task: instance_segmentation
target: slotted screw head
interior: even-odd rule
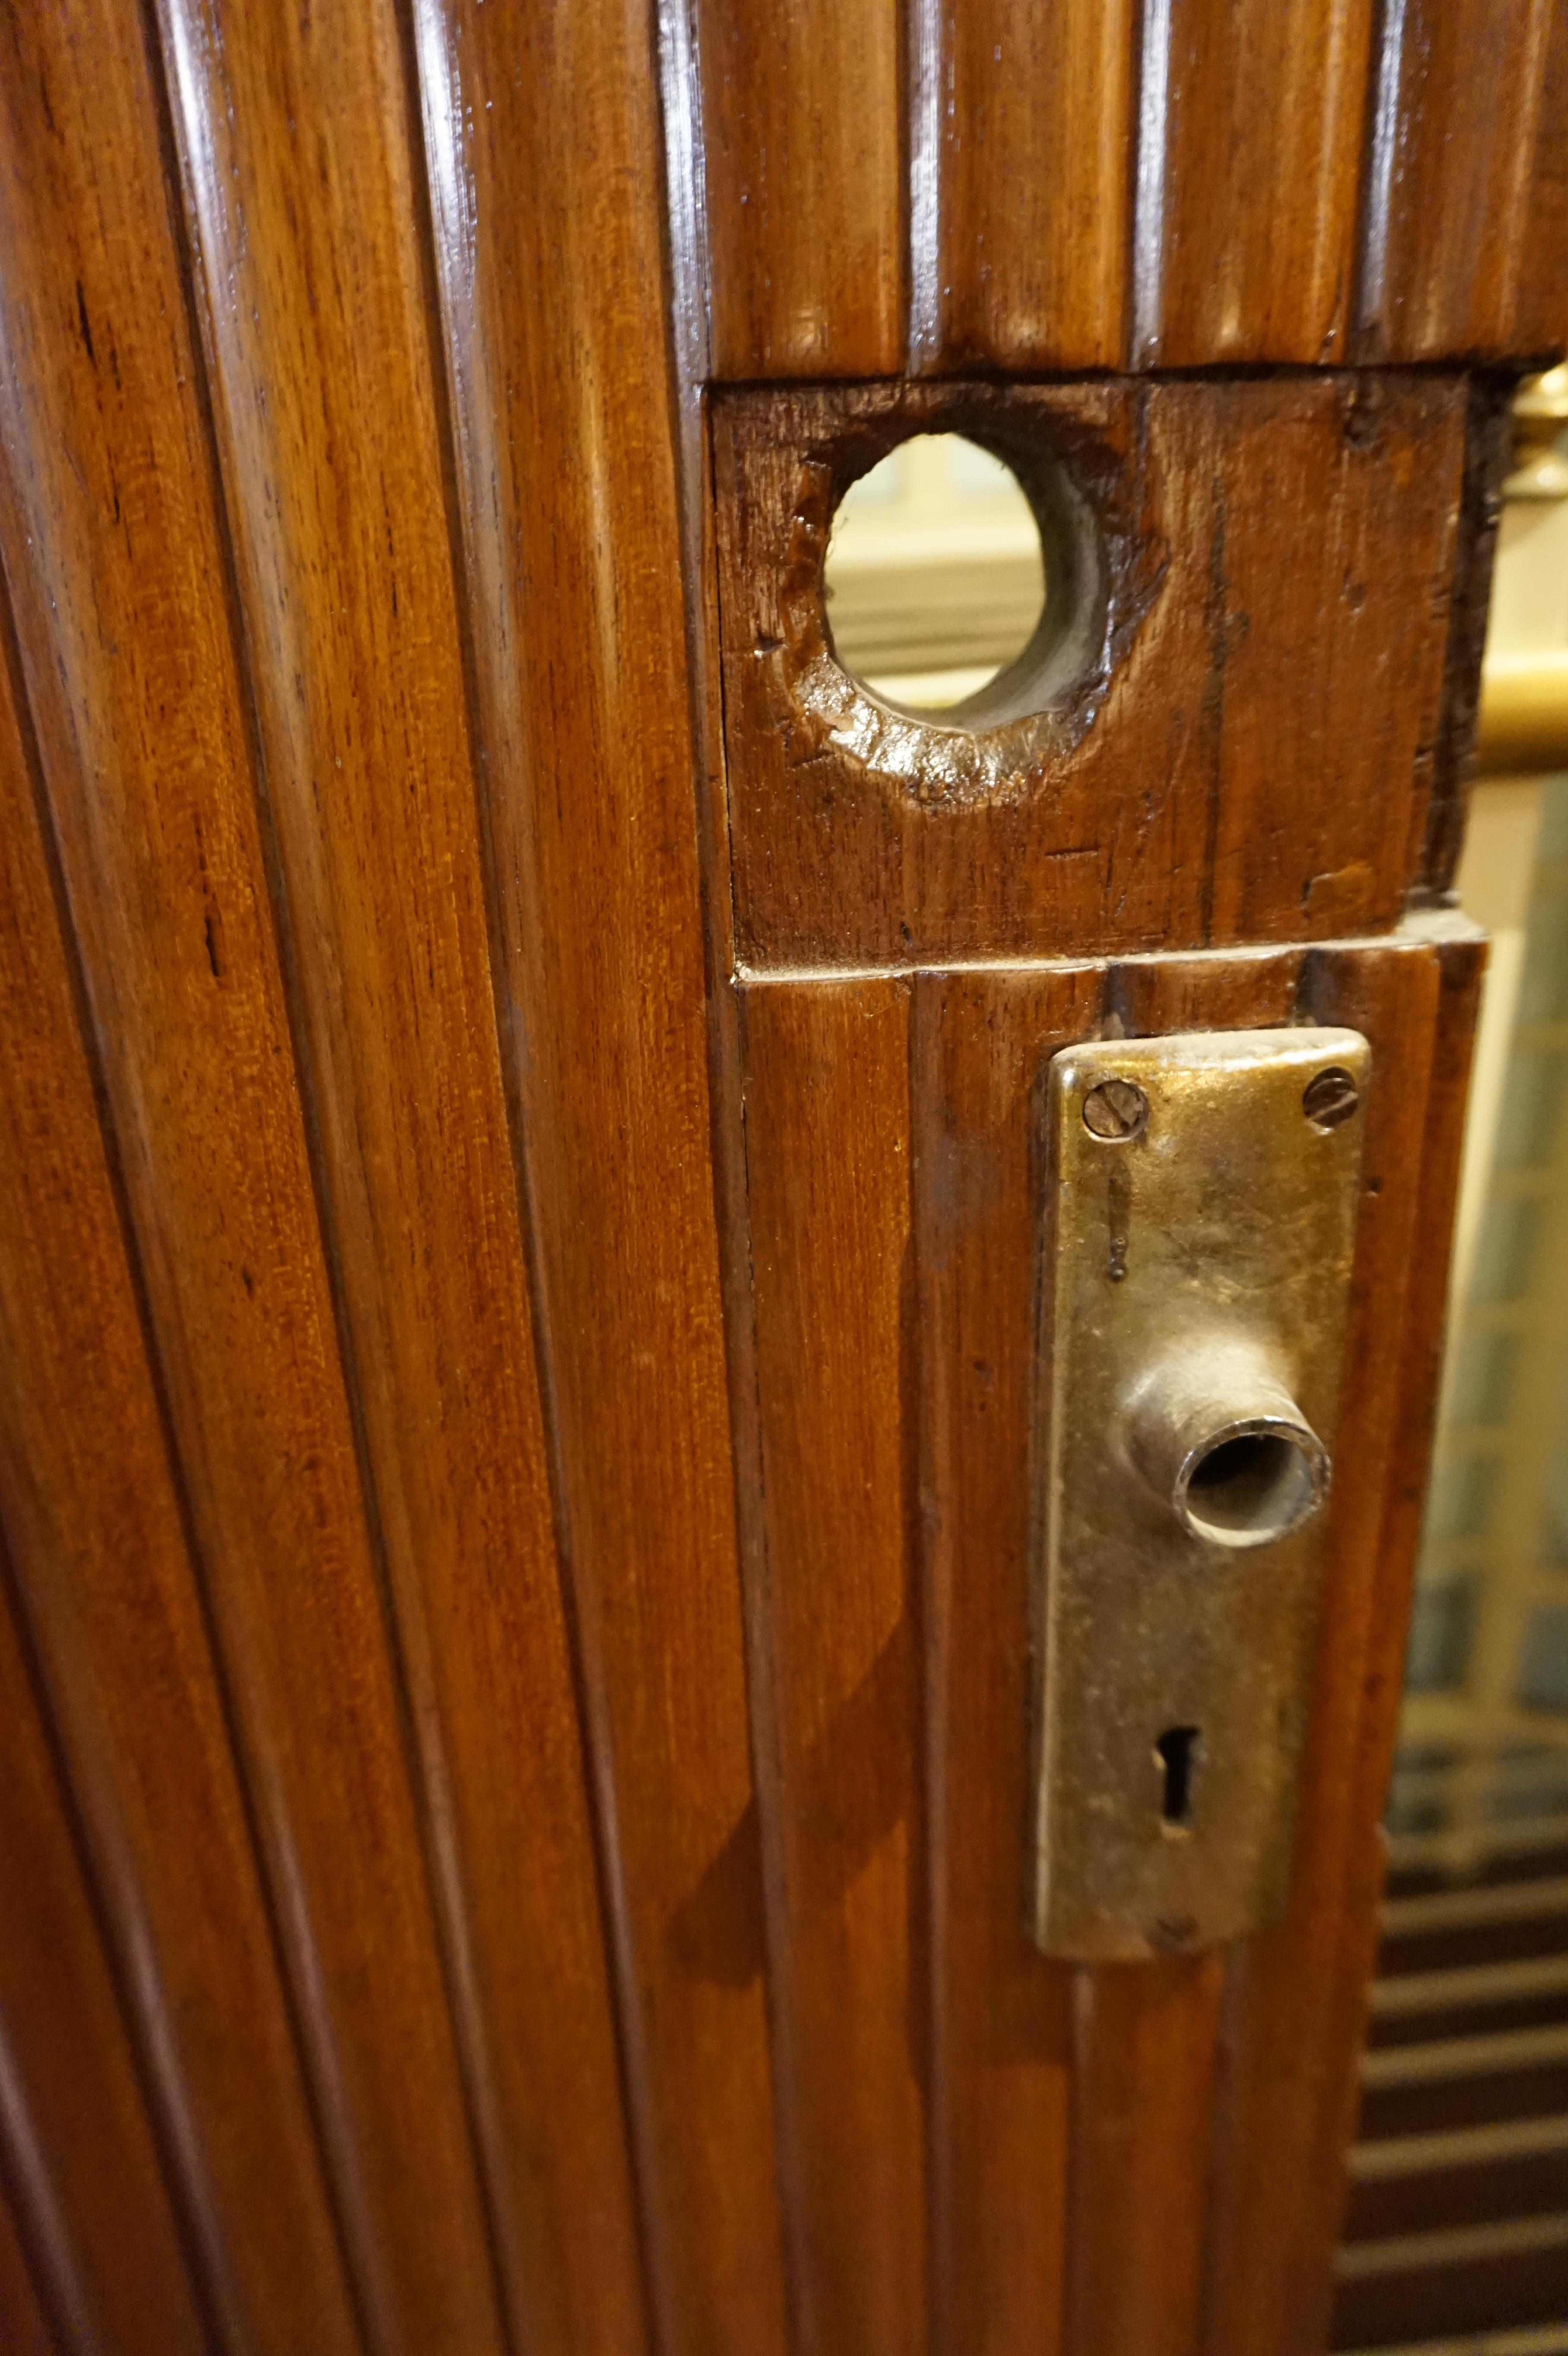
[[[1138,1135],[1147,1125],[1149,1108],[1147,1096],[1136,1084],[1120,1078],[1109,1078],[1095,1085],[1085,1097],[1083,1111],[1083,1123],[1092,1134],[1104,1141],[1125,1141]]]
[[[1359,1091],[1351,1074],[1340,1066],[1331,1066],[1317,1074],[1307,1085],[1303,1095],[1303,1109],[1308,1120],[1320,1130],[1328,1131],[1353,1117],[1359,1107]]]

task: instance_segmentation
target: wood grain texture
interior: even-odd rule
[[[1039,1956],[1024,1926],[1025,1828],[1029,1815],[1029,1465],[1033,1409],[1040,1174],[1031,1151],[1038,1088],[1051,1054],[1099,1027],[1104,980],[1099,967],[1002,976],[923,974],[915,979],[912,1076],[920,1307],[922,1561],[931,1895],[931,2136],[933,2344],[959,2356],[1053,2356],[1062,2326],[1072,2030],[1071,1972]]]
[[[1568,337],[1568,283],[1563,268],[1568,223],[1568,112],[1563,106],[1568,40],[1556,0],[1402,0],[1385,10],[1374,131],[1367,165],[1357,358],[1374,361],[1541,355],[1560,348]]]
[[[1021,0],[936,0],[911,12],[930,42],[912,91],[912,368],[926,370],[990,365],[1017,370],[1115,368],[1127,348],[1132,176],[1128,164],[1136,99],[1137,11],[1134,0],[1076,0],[1045,10]]]
[[[1409,1462],[1403,1386],[1412,1321],[1424,1333],[1431,1318],[1431,1277],[1416,1254],[1431,1247],[1423,1205],[1442,1220],[1453,1172],[1424,1166],[1424,1141],[1435,1078],[1467,1060],[1470,1006],[1463,992],[1444,994],[1441,953],[1419,944],[1399,957],[1363,952],[1308,963],[1300,999],[1306,1019],[1356,1026],[1373,1043],[1373,1083],[1368,1098],[1362,1212],[1341,1428],[1356,1437],[1337,1465],[1322,1623],[1290,1912],[1285,1923],[1239,1954],[1227,1991],[1214,2158],[1217,2190],[1202,2345],[1218,2356],[1290,2356],[1322,2344],[1331,2246],[1341,2199],[1345,2087],[1353,2072],[1377,1882],[1367,1875],[1381,1787],[1372,1787],[1363,1730],[1370,1706],[1384,1729],[1398,1699],[1398,1630],[1410,1572],[1408,1543],[1391,1552],[1384,1539],[1386,1500],[1408,1481],[1423,1486],[1423,1459]]]
[[[558,11],[523,1],[421,0],[416,21],[474,648],[485,809],[493,840],[506,1030],[537,1249],[539,1319],[553,1406],[559,1515],[580,1631],[585,1698],[609,1861],[608,1882],[656,2332],[669,2354],[783,2349],[785,2327],[757,1848],[744,1837],[752,1799],[710,1139],[702,926],[664,258],[649,190],[659,184],[656,81],[646,12],[613,0]]]
[[[429,316],[401,37],[391,7],[321,5],[283,16],[166,0],[162,20],[212,357],[215,407],[264,769],[293,937],[336,1255],[379,1519],[409,1673],[455,2008],[517,2346],[629,2352],[643,2338],[642,2289],[592,1843],[556,1550],[524,1247],[491,989],[486,909]]]
[[[1189,1960],[1105,1967],[1078,1975],[1066,2346],[1075,2356],[1188,2356],[1196,2342],[1209,2196],[1206,2159],[1224,1959],[1221,1953]]]
[[[1420,1141],[1419,1195],[1404,1309],[1390,1477],[1384,1485],[1376,1581],[1371,1596],[1342,1863],[1341,1930],[1331,1978],[1332,2013],[1307,2184],[1317,2193],[1307,2217],[1303,2263],[1307,2281],[1325,2285],[1342,2229],[1347,2194],[1343,2159],[1354,2135],[1361,2094],[1359,2065],[1367,2029],[1367,1993],[1375,1970],[1386,1858],[1381,1822],[1397,1736],[1412,1594],[1425,1506],[1443,1362],[1453,1223],[1462,1162],[1468,1079],[1486,958],[1483,944],[1456,941],[1437,948],[1434,1044]]]
[[[11,2356],[59,2356],[59,2342],[46,2316],[21,2238],[12,2200],[0,2185],[0,2340]]]
[[[927,2013],[916,1415],[917,1289],[912,1240],[909,985],[894,980],[748,991],[742,1023],[771,1656],[777,1729],[777,1772],[760,1782],[759,1807],[778,1813],[784,1881],[784,1950],[772,1955],[774,2009],[794,2065],[800,2254],[793,2288],[803,2348],[913,2356],[927,2344],[924,2095]]]
[[[1330,376],[997,390],[977,384],[727,393],[714,406],[715,487],[738,956],[749,969],[923,962],[1328,937],[1395,923],[1411,877],[1412,823],[1425,812],[1446,646],[1450,577],[1465,443],[1464,389],[1456,380]],[[833,510],[846,483],[912,430],[962,430],[991,443],[1029,478],[1066,465],[1096,509],[1109,584],[1100,652],[1045,714],[970,734],[891,715],[849,681],[829,652],[819,572]]]
[[[313,2345],[330,2356],[356,2345],[337,2247],[165,1437],[53,894],[11,662],[0,661],[0,1506],[19,1603],[71,1781],[123,1987],[133,1993],[139,2044],[209,2311],[233,2347]]]
[[[0,184],[0,240],[5,260],[0,419],[5,483],[0,532],[37,739],[158,1353],[304,2036],[357,2298],[379,2348],[480,2351],[496,2344],[491,2276],[403,1747],[401,1715],[362,1494],[275,943],[211,473],[142,20],[107,0],[9,18],[0,46],[8,169]]]
[[[0,1925],[0,2174],[11,2186],[56,2326],[73,2351],[169,2351],[169,2356],[197,2356],[208,2343],[161,2169],[27,1661],[8,1606],[9,1566],[0,1558],[0,1884],[7,1898]]]
[[[1324,365],[1344,358],[1350,327],[1373,0],[1172,0],[1167,10],[1147,13],[1143,57],[1132,359],[1136,367],[1288,362]]]
[[[896,0],[800,0],[782,10],[760,11],[722,0],[697,0],[702,134],[705,146],[713,374],[720,379],[891,375],[901,364],[906,335],[900,12]]]

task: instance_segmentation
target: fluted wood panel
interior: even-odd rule
[[[758,1851],[745,1837],[752,1790],[710,1137],[706,994],[663,230],[656,71],[647,12],[629,0],[592,0],[563,10],[483,0],[419,0],[417,29],[475,666],[485,801],[496,862],[499,976],[536,1244],[539,1322],[556,1413],[560,1518],[581,1630],[584,1709],[607,1834],[606,1899],[624,2013],[625,2070],[656,2333],[670,2351],[780,2351],[787,2333]]]
[[[123,1988],[133,1993],[140,2046],[208,2308],[240,2346],[314,2340],[326,2352],[354,2344],[336,2242],[206,1629],[200,1591],[151,1367],[50,878],[13,666],[0,665],[0,1511],[21,1612],[69,1772]]]
[[[799,2244],[795,2304],[804,2345],[816,2351],[915,2356],[928,2345],[924,2102],[927,2021],[921,1601],[918,1590],[918,1311],[912,1232],[909,982],[865,980],[804,991],[765,988],[746,993],[742,1027],[771,1661],[777,1726],[777,1765],[759,1787],[759,1807],[776,1817],[786,1898],[773,1966],[775,2016],[792,2068]]]
[[[880,0],[825,11],[813,0],[768,15],[705,0],[698,6],[715,376],[729,379],[888,376],[906,363],[915,373],[978,366],[1026,370],[1542,355],[1568,342],[1568,33],[1552,0],[1079,0],[1044,10],[1012,0],[910,0],[901,74],[892,9]]]
[[[219,452],[236,549],[240,613],[322,1145],[324,1182],[376,1507],[411,1687],[453,2002],[517,2344],[629,2351],[641,2335],[641,2281],[593,1851],[556,1547],[519,1207],[494,1009],[474,762],[443,459],[438,366],[401,38],[390,6],[317,5],[304,17],[165,0],[165,45],[208,327]]]
[[[915,30],[909,108],[912,305],[910,364],[922,369],[980,365],[1049,369],[1115,368],[1124,360],[1128,331],[1127,252],[1134,188],[1128,153],[1137,99],[1137,0],[1077,0],[1046,9],[1021,0],[925,0],[910,11]]]
[[[706,214],[712,255],[711,330],[714,372],[722,378],[892,374],[901,365],[906,332],[901,25],[898,0],[802,0],[776,12],[735,5],[732,0],[696,0],[701,71],[700,142],[706,153]]]
[[[1470,944],[1405,960],[1349,960],[1314,975],[1312,1019],[1354,1026],[1379,1043],[1383,1085],[1370,1096],[1350,1342],[1354,1445],[1337,1472],[1320,1644],[1290,1910],[1285,1922],[1240,1951],[1227,1993],[1224,2080],[1215,2121],[1216,2197],[1203,2346],[1207,2356],[1263,2356],[1327,2337],[1331,2257],[1343,2201],[1343,2155],[1354,2126],[1356,2063],[1381,1877],[1377,1815],[1387,1787],[1431,1426],[1468,1050],[1483,955]]]
[[[12,2199],[0,2185],[0,2324],[10,2356],[58,2356],[59,2340],[45,2311],[20,2235]]]
[[[389,1648],[276,946],[219,520],[151,61],[135,12],[91,1],[11,17],[0,55],[8,167],[0,180],[0,249],[5,252],[0,533],[38,746],[146,1290],[153,1338],[189,1493],[358,2298],[380,2348],[473,2352],[498,2344],[491,2272],[402,1738],[404,1708]],[[321,2332],[349,2340],[349,2320],[328,2296]]]
[[[1369,150],[1359,353],[1367,359],[1541,354],[1568,338],[1568,111],[1563,104],[1567,35],[1558,0],[1398,0],[1384,10],[1373,135]]]
[[[921,1485],[919,1590],[926,1729],[930,1979],[929,2115],[933,2340],[952,2356],[1054,2356],[1062,2345],[1073,2040],[1072,1970],[1042,1958],[1022,1933],[1022,1830],[1029,1777],[1029,1668],[1026,1646],[997,1644],[997,1630],[1029,1626],[1029,1515],[1026,1482],[1036,1391],[1033,1287],[1016,1279],[1037,1253],[1029,1109],[1042,1059],[1099,1026],[1103,978],[1097,969],[1067,968],[1012,975],[928,973],[915,979],[912,1048]]]
[[[25,1898],[0,1934],[13,2104],[0,2143],[0,2337],[92,2356],[1287,2356],[1322,2315],[1376,1882],[1375,1837],[1424,1446],[1477,953],[1398,924],[1428,822],[1449,842],[1473,680],[1495,419],[1461,372],[1307,376],[1329,357],[1536,351],[1561,303],[1563,17],[1527,0],[1463,0],[1509,96],[1469,109],[1448,26],[1362,0],[802,3],[773,19],[713,0],[324,0],[287,12],[203,0],[63,0],[0,28],[0,552],[16,616],[0,691],[0,1508],[14,1619],[0,1619],[0,1836]],[[1293,1923],[1232,1958],[1093,1977],[1041,1960],[1024,1933],[1039,1082],[1051,1053],[1083,1035],[1303,1019],[1361,1023],[1375,1047],[1354,1386]],[[869,766],[786,701],[848,434],[970,423],[1090,469],[1115,541],[1114,626],[1085,729],[1008,784]],[[1118,385],[1118,369],[1293,361],[1268,381]],[[912,386],[760,388],[699,409],[709,367],[720,378],[921,377]]]
[[[1326,364],[1344,358],[1349,326],[1374,0],[1161,0],[1146,10],[1134,256],[1133,364],[1143,367],[1265,361]]]
[[[4,1772],[0,1774],[0,1885],[6,1898],[0,1922],[0,2171],[26,2221],[40,2286],[57,2325],[77,2348],[165,2348],[171,2356],[199,2356],[206,2335],[142,2097],[130,2046],[97,1928],[23,1644],[7,1608],[8,1566],[0,1553],[0,1719],[4,1727]]]

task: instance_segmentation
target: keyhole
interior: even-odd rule
[[[1200,1730],[1190,1725],[1169,1728],[1157,1738],[1154,1751],[1163,1771],[1162,1817],[1166,1826],[1179,1829],[1189,1828],[1192,1820],[1192,1783],[1200,1751]]]

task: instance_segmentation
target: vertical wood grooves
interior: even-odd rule
[[[115,2000],[164,2191],[178,2241],[190,2296],[204,2342],[214,2348],[241,2344],[231,2329],[235,2315],[233,2287],[218,2260],[219,2241],[209,2179],[169,2080],[173,2045],[164,1989],[146,1969],[134,1983],[125,1970],[128,1945],[145,1954],[152,1944],[141,1908],[131,1941],[123,1937],[92,1850],[55,1703],[47,1682],[5,1526],[0,1514],[0,1608],[14,1635],[69,1833],[71,1848]],[[9,2092],[0,2108],[7,2113],[16,2097],[16,2073],[7,2056],[0,2059]],[[86,2315],[86,2303],[79,2284],[66,2306],[73,2315]],[[8,599],[0,575],[0,628],[9,629]],[[63,2221],[50,2227],[50,2248],[64,2233]]]
[[[419,2328],[422,2295],[460,2331],[471,2278],[433,2289],[434,2262],[463,2265],[465,2158],[428,1903],[374,1582],[281,984],[231,644],[222,622],[222,562],[202,437],[141,19],[29,25],[36,70],[51,82],[52,107],[28,118],[23,154],[56,143],[47,164],[13,178],[12,339],[23,288],[43,329],[6,383],[17,533],[30,528],[28,594],[17,617],[79,934],[94,1001],[184,1459],[213,1573],[279,1908],[321,2079],[342,2099],[323,2098],[360,2275],[388,2348]],[[324,2348],[347,2326],[335,2292],[315,2285],[315,2330]],[[72,467],[59,447],[60,424],[96,413]],[[81,285],[73,318],[56,292],[72,262]],[[268,2297],[299,2297],[304,2272],[269,2282]],[[93,160],[113,155],[112,194],[95,186]],[[417,2120],[421,2168],[417,2186],[403,2159],[413,2140]],[[64,246],[65,273],[43,264],[50,239]],[[95,795],[98,761],[123,808]],[[375,2049],[389,2036],[401,2066],[387,2071]],[[156,632],[133,631],[151,602],[161,616]]]
[[[220,49],[197,0],[170,0],[165,16],[187,131],[187,190],[216,290],[208,312],[219,431],[281,863],[295,917],[301,1019],[311,1033],[325,1176],[377,1531],[389,1573],[388,1653],[420,1740],[411,1763],[465,2117],[468,2181],[441,2230],[443,2264],[475,2304],[466,2323],[447,2293],[443,2329],[548,2337],[624,2333],[637,2276],[600,1894],[560,1579],[516,1162],[501,1072],[465,668],[426,265],[420,241],[407,32],[392,7],[303,20],[293,33],[232,25]],[[474,2229],[502,2264],[481,2322],[483,2265],[464,2239]],[[317,167],[274,131],[274,107],[298,126]]]
[[[427,0],[420,41],[470,584],[490,770],[503,916],[505,986],[520,1011],[522,1130],[557,1418],[560,1492],[598,1728],[626,1987],[635,2002],[649,2248],[659,2336],[670,2350],[782,2345],[784,2329],[755,1812],[747,1728],[719,1239],[713,1202],[709,1033],[667,292],[660,152],[654,13],[596,4],[565,15]]]
[[[670,379],[675,393],[679,515],[707,1001],[711,1150],[723,1294],[724,1337],[745,1661],[748,1727],[761,1869],[765,1995],[787,2340],[793,2350],[803,2348],[802,2290],[806,2265],[795,2025],[779,1981],[788,1930],[787,1884],[782,1838],[779,1729],[771,1646],[765,1495],[743,1079],[745,999],[736,983],[734,888],[724,762],[724,679],[720,653],[711,442],[706,390],[712,365],[711,252],[706,209],[706,158],[696,0],[657,0],[658,57],[670,280]]]
[[[475,831],[482,876],[490,992],[498,1042],[507,1130],[531,1325],[532,1362],[543,1423],[557,1586],[565,1631],[572,1706],[588,1805],[603,1968],[611,1990],[616,2091],[628,2148],[642,2333],[656,2356],[667,2356],[660,2344],[651,2260],[645,2115],[635,2091],[646,2071],[633,2061],[640,2023],[619,1926],[624,1910],[614,1837],[613,1792],[606,1792],[607,1750],[587,1663],[563,1493],[558,1399],[549,1360],[536,1208],[531,1197],[524,1139],[517,1010],[505,986],[504,932],[475,630],[478,626],[464,552],[457,416],[443,318],[435,208],[441,181],[431,165],[421,32],[432,28],[428,12],[421,26],[419,0],[394,0],[402,43],[417,232],[424,289],[426,330],[470,742]],[[491,2115],[485,2128],[491,2178],[503,2126]],[[494,2182],[487,2190],[486,2210],[493,2247],[498,2239]],[[688,0],[655,0],[657,5],[684,13]],[[688,175],[697,198],[700,192],[699,158]],[[496,2248],[496,2263],[506,2279],[502,2253]],[[705,264],[695,282],[706,284]]]
[[[155,112],[168,218],[192,359],[188,380],[202,439],[228,627],[285,1016],[297,1076],[297,1090],[316,1226],[330,1297],[372,1570],[392,1676],[403,1756],[413,1784],[427,1878],[435,1889],[429,1855],[428,1804],[419,1775],[404,1666],[398,1648],[379,1502],[369,1466],[361,1387],[344,1300],[343,1274],[327,1196],[319,1123],[319,1087],[300,998],[296,942],[269,794],[251,656],[245,625],[232,517],[222,477],[212,381],[212,337],[197,251],[197,225],[182,199],[183,182],[172,88],[161,38],[158,0],[135,0]],[[289,1955],[243,1738],[234,1702],[156,1344],[144,1276],[125,1204],[125,1231],[176,1483],[275,1954],[357,2338],[370,2356],[382,2346],[341,2182],[340,2155],[350,2137],[347,2123],[333,2124],[330,2106],[344,2104],[341,2086],[329,2087],[315,2062],[307,2012]],[[106,1130],[112,1130],[106,1095],[102,1097]]]
[[[1151,365],[1157,353],[1163,312],[1163,291],[1172,0],[1142,0],[1137,52],[1135,194],[1131,235],[1130,365],[1136,369]]]
[[[194,2299],[214,2345],[241,2346],[234,2288],[221,2257],[222,2237],[209,2178],[183,2104],[161,1976],[144,1967],[138,1975],[127,1969],[128,1954],[144,1958],[154,1946],[139,1890],[122,1874],[118,1894],[127,1920],[121,1922],[92,1850],[59,1721],[0,1508],[0,1611],[7,1611],[23,1655],[145,2101],[149,2124],[187,2258]],[[179,1524],[192,1570],[192,1583],[271,1939],[271,1954],[289,2014],[296,2061],[303,2059],[241,1765],[210,1614],[146,1299],[144,1276],[132,1229],[116,1138],[54,830],[16,635],[9,580],[0,561],[0,654],[60,950],[74,1031],[91,1087],[94,1134],[100,1146]]]
[[[1357,1444],[1339,1451],[1290,1910],[1285,1921],[1234,1953],[1228,1974],[1213,2147],[1217,2187],[1208,2258],[1202,2347],[1212,2356],[1273,2356],[1281,2346],[1311,2345],[1329,2279],[1324,2219],[1336,2211],[1341,2155],[1323,2149],[1321,2121],[1350,2057],[1340,2046],[1346,1921],[1357,1828],[1374,1805],[1355,1777],[1376,1604],[1383,1580],[1402,1575],[1381,1553],[1384,1494],[1393,1472],[1406,1332],[1423,1181],[1423,1140],[1435,1061],[1466,1055],[1464,1035],[1438,1033],[1439,968],[1431,948],[1392,958],[1309,955],[1303,975],[1301,1007],[1309,1019],[1358,1027],[1373,1044],[1360,1221],[1340,1427]]]
[[[319,2097],[256,1816],[256,1806],[173,1413],[92,1012],[16,629],[14,602],[5,565],[0,561],[0,646],[57,935],[74,1038],[89,1086],[91,1134],[101,1157],[113,1244],[118,1247],[175,1522],[188,1569],[203,1669],[212,1681],[224,1763],[232,1774],[248,1865],[265,1932],[266,1971],[274,1978],[300,2095],[310,2124],[318,2179],[348,2298],[358,2308],[340,2204],[322,2131]],[[133,1868],[122,1864],[112,1890],[83,1822],[81,1795],[69,1769],[53,1697],[46,1714],[86,1877],[146,2097],[149,2119],[190,2265],[193,2291],[214,2342],[239,2351],[252,2345],[252,2327],[225,2245],[229,2234],[181,2063],[181,2040],[169,2015],[164,1969],[154,1959],[160,1943]],[[39,1659],[36,1615],[27,1612],[11,1547],[4,1547],[5,1586],[40,1697],[49,1687]],[[368,2348],[360,2315],[356,2340]]]
[[[718,0],[699,0],[714,241],[714,373],[727,380],[886,377],[901,365],[886,316],[901,214],[901,363],[912,378],[973,366],[1015,371],[1330,364],[1363,360],[1539,357],[1568,337],[1561,276],[1568,228],[1568,33],[1546,0],[1068,0],[1044,13],[1016,0],[904,0],[896,71],[878,46],[880,0],[844,0],[829,27],[810,4],[786,13],[763,41]],[[887,178],[895,137],[901,152],[896,205]]]
[[[25,2244],[13,2186],[8,2181],[4,2164],[0,2160],[0,2315],[8,2333],[7,2356],[60,2356],[63,2337],[59,2319],[47,2316],[36,2269]]]
[[[798,2308],[803,2347],[826,2356],[868,2349],[911,2356],[927,2340],[927,2203],[924,2163],[928,2018],[918,1574],[918,1434],[905,1414],[919,1405],[910,1153],[910,982],[883,979],[748,991],[745,1024],[747,1113],[765,1475],[770,1625],[781,1734],[780,1815],[789,1901],[778,1998],[795,2024],[805,2265]]]
[[[441,1854],[419,1745],[391,1589],[384,1526],[365,1425],[363,1387],[347,1301],[337,1228],[332,1212],[321,1132],[319,1076],[301,991],[296,935],[274,820],[256,692],[254,651],[244,616],[232,514],[223,477],[213,396],[214,343],[199,262],[199,223],[181,200],[182,177],[168,69],[160,40],[159,0],[138,0],[164,158],[170,221],[194,359],[189,380],[203,436],[240,708],[247,738],[254,808],[288,1033],[294,1060],[306,1160],[356,1461],[370,1568],[389,1669],[402,1757],[412,1793],[423,1870],[437,1924],[446,1934],[436,1942],[480,2184],[496,2291],[508,2356],[520,2356],[512,2341],[500,2276],[491,2188],[482,2160],[463,2012],[453,2003],[452,1941],[462,1939],[462,1926],[452,1920],[451,1880],[437,1863]],[[384,2343],[355,2249],[335,2158],[351,2137],[346,2126],[332,2129],[319,2072],[306,2067],[305,2080],[334,2222],[359,2337],[368,2351]],[[284,1973],[297,2048],[304,2060],[309,2047],[291,1975]],[[270,1924],[281,1954],[283,1942],[269,1876],[263,1875]],[[253,1839],[259,1838],[255,1805],[241,1767]]]

